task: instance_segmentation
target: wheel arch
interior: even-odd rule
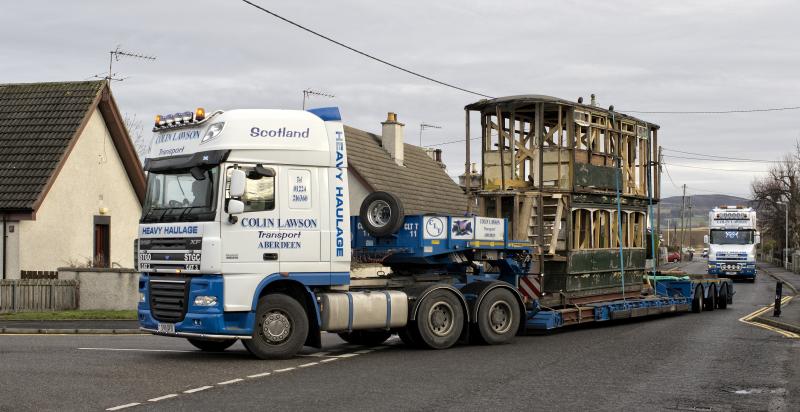
[[[413,321],[416,320],[420,303],[431,293],[437,290],[447,290],[453,293],[458,299],[464,312],[465,324],[468,324],[471,320],[470,309],[464,296],[459,290],[451,285],[443,284],[434,284],[432,285],[423,285],[410,287],[403,290],[407,295],[410,303],[409,312],[409,320]]]
[[[515,298],[519,309],[520,317],[520,323],[517,333],[524,331],[526,322],[526,311],[523,299],[519,291],[506,282],[498,281],[490,282],[475,282],[467,285],[460,290],[465,296],[469,296],[468,302],[470,306],[470,323],[476,323],[478,318],[478,312],[483,301],[487,294],[496,289],[505,289],[510,291]]]
[[[303,307],[306,313],[308,319],[309,331],[305,344],[317,348],[321,347],[321,343],[320,316],[319,307],[316,302],[316,296],[312,290],[307,286],[298,281],[290,279],[283,279],[270,276],[264,279],[259,286],[254,297],[253,310],[256,310],[258,300],[267,295],[275,293],[281,293],[291,297],[300,303]]]

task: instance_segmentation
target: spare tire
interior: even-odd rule
[[[391,193],[381,191],[372,193],[365,198],[360,208],[359,220],[364,229],[371,235],[377,237],[381,237],[390,235],[398,231],[402,226],[404,222],[404,210],[401,201]]]

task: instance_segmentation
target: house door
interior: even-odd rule
[[[94,234],[93,257],[93,267],[110,267],[110,216],[94,216]]]

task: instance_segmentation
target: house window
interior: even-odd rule
[[[94,235],[93,258],[93,267],[110,267],[110,216],[94,216]]]

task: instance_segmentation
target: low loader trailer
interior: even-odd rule
[[[152,150],[144,162],[149,181],[138,237],[138,266],[140,271],[138,317],[142,331],[183,338],[202,350],[223,351],[238,340],[258,359],[290,358],[305,346],[321,346],[321,332],[334,332],[350,343],[376,345],[396,334],[408,345],[436,349],[447,348],[459,342],[502,344],[529,330],[548,330],[576,324],[667,313],[725,308],[733,296],[732,284],[718,279],[651,277],[636,298],[627,293],[596,299],[569,299],[557,305],[543,306],[542,277],[530,239],[514,240],[506,218],[404,213],[402,200],[387,191],[376,191],[359,198],[351,194],[343,126],[337,108],[308,110],[233,110],[208,114],[201,110],[157,117]],[[351,214],[350,202],[359,199],[359,214]]]

